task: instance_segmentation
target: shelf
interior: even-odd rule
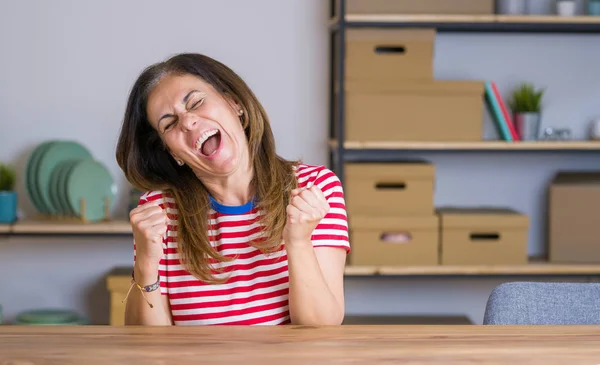
[[[535,16],[526,15],[518,16],[496,15],[469,15],[407,14],[345,14],[345,26],[354,28],[359,27],[422,27],[435,28],[441,32],[514,32],[537,33],[600,33],[600,16],[578,16],[566,17],[550,15],[546,16]],[[338,18],[330,19],[330,29],[339,29]]]
[[[415,266],[399,267],[383,266],[379,267],[375,266],[357,266],[347,265],[345,269],[345,277],[373,276],[398,276],[402,277],[415,276],[503,276],[510,275],[514,276],[523,275],[529,275],[584,276],[589,275],[591,276],[600,275],[600,264],[596,265],[590,264],[551,264],[533,260],[532,263],[524,265],[497,265],[493,266],[485,265],[463,266]],[[108,277],[108,286],[112,288],[123,288],[127,289],[130,283],[132,267],[120,267],[112,270]]]
[[[345,267],[345,275],[348,276],[369,276],[376,275],[378,272],[379,268],[375,266],[354,266],[350,265]]]
[[[18,235],[37,235],[41,234],[64,235],[76,235],[80,234],[89,235],[104,235],[127,234],[132,234],[130,222],[123,220],[108,221],[102,222],[84,223],[68,221],[50,220],[27,220],[17,222],[10,226],[9,234]]]
[[[581,15],[573,16],[542,15],[541,15],[494,15],[494,20],[499,23],[519,23],[542,24],[585,24],[600,25],[600,16]]]
[[[523,142],[488,141],[466,142],[394,142],[380,141],[369,142],[347,141],[344,144],[344,148],[348,150],[399,150],[434,151],[438,150],[471,151],[487,151],[502,150],[525,151],[600,151],[600,141],[545,141]],[[331,148],[337,148],[337,141],[333,140],[329,143]]]
[[[581,276],[592,275],[590,276],[600,275],[600,264],[596,265],[590,264],[563,264],[541,263],[532,263],[524,265],[484,265],[462,266],[420,266],[392,267],[384,266],[380,267],[368,266],[346,266],[345,276],[504,276],[508,275],[515,276],[523,275],[528,276],[544,275],[571,276],[576,275]]]
[[[12,227],[8,224],[0,224],[0,234],[7,233],[11,232],[10,231],[10,227]]]

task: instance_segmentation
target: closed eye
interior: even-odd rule
[[[202,105],[205,99],[206,98],[202,97],[201,98],[192,104],[190,108],[191,109],[193,110]]]
[[[188,101],[192,103],[190,106],[189,102],[187,105],[189,105],[188,110],[192,110],[196,109],[202,105],[206,97],[206,94],[197,90],[193,90],[184,97],[184,103],[188,102]],[[166,133],[174,127],[178,121],[175,115],[171,114],[165,114],[159,120],[158,124],[159,128],[162,121],[167,118],[173,118],[173,120],[167,125],[163,129],[162,133]],[[194,101],[194,99],[189,100],[190,96],[200,95],[195,97],[199,98]]]
[[[164,133],[168,132],[177,122],[177,119],[174,119],[174,120],[167,124],[164,129],[163,132]]]

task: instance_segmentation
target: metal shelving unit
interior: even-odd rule
[[[371,27],[384,28],[421,27],[434,28],[439,32],[478,33],[554,33],[567,34],[600,33],[600,16],[576,16],[570,17],[546,16],[464,15],[442,15],[432,14],[414,15],[392,14],[348,14],[346,10],[346,0],[330,0],[330,7],[330,88],[330,166],[344,183],[344,161],[378,161],[384,153],[387,160],[395,158],[396,154],[403,151],[435,151],[439,152],[466,151],[508,151],[529,152],[554,151],[563,153],[573,151],[600,151],[600,145],[591,141],[545,142],[537,144],[529,143],[494,141],[486,141],[465,143],[393,142],[366,142],[346,141],[344,125],[345,115],[345,81],[346,29]]]
[[[331,0],[329,29],[330,33],[330,86],[329,165],[344,184],[345,179],[344,162],[376,162],[400,160],[404,152],[448,153],[465,152],[514,153],[600,153],[600,141],[558,141],[506,142],[501,140],[464,142],[392,141],[348,141],[345,137],[345,76],[346,30],[350,28],[418,28],[434,28],[439,32],[468,33],[494,33],[585,34],[600,33],[600,16],[578,16],[570,17],[548,16],[464,15],[440,15],[432,14],[414,15],[392,14],[347,14],[346,9],[346,0]],[[567,276],[572,275],[596,276],[600,274],[599,265],[554,265],[542,262],[520,266],[440,267],[421,268],[417,267],[347,267],[346,276],[413,276],[418,275],[443,276],[530,275],[534,276],[545,275]]]

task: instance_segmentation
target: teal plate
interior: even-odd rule
[[[115,204],[116,186],[110,173],[103,164],[94,160],[83,160],[76,163],[68,173],[66,184],[67,188],[67,196],[70,207],[77,216],[84,217],[90,221],[101,221],[105,216],[105,199],[109,198],[109,211],[113,208]],[[81,210],[81,199],[85,199],[85,213]]]
[[[50,199],[53,205],[58,209],[58,213],[64,216],[67,215],[71,215],[72,212],[69,211],[68,204],[64,197],[63,188],[65,177],[65,170],[71,165],[75,162],[80,160],[74,159],[70,159],[60,162],[54,169],[51,176],[49,188],[50,190]]]
[[[26,189],[31,202],[35,208],[39,213],[46,214],[48,213],[48,209],[44,205],[40,195],[37,183],[37,170],[40,157],[45,153],[45,151],[56,141],[47,141],[38,145],[31,154],[27,164],[25,176],[26,182]]]
[[[70,160],[62,162],[54,168],[51,175],[49,187],[50,193],[50,199],[52,203],[57,209],[59,214],[65,216],[66,212],[60,200],[60,197],[58,193],[59,185],[58,187],[61,172],[63,171],[65,166]]]
[[[81,324],[85,322],[83,318],[73,311],[57,309],[40,309],[36,310],[32,310],[20,313],[16,319],[17,324],[24,325],[74,325]]]
[[[71,209],[68,198],[67,191],[67,179],[72,169],[82,159],[72,159],[67,161],[62,164],[63,168],[61,169],[58,183],[57,188],[58,199],[66,215],[75,216],[75,212]]]
[[[71,159],[92,159],[92,155],[85,147],[78,143],[73,141],[61,141],[50,146],[40,159],[37,171],[37,181],[41,198],[46,208],[47,206],[49,214],[59,214],[60,207],[54,205],[51,200],[50,195],[51,194],[50,187],[51,178],[53,170],[63,161]]]

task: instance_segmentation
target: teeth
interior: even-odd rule
[[[204,142],[209,138],[214,135],[219,131],[215,129],[216,130],[212,130],[204,132],[198,140],[195,146],[197,150],[200,150]]]

